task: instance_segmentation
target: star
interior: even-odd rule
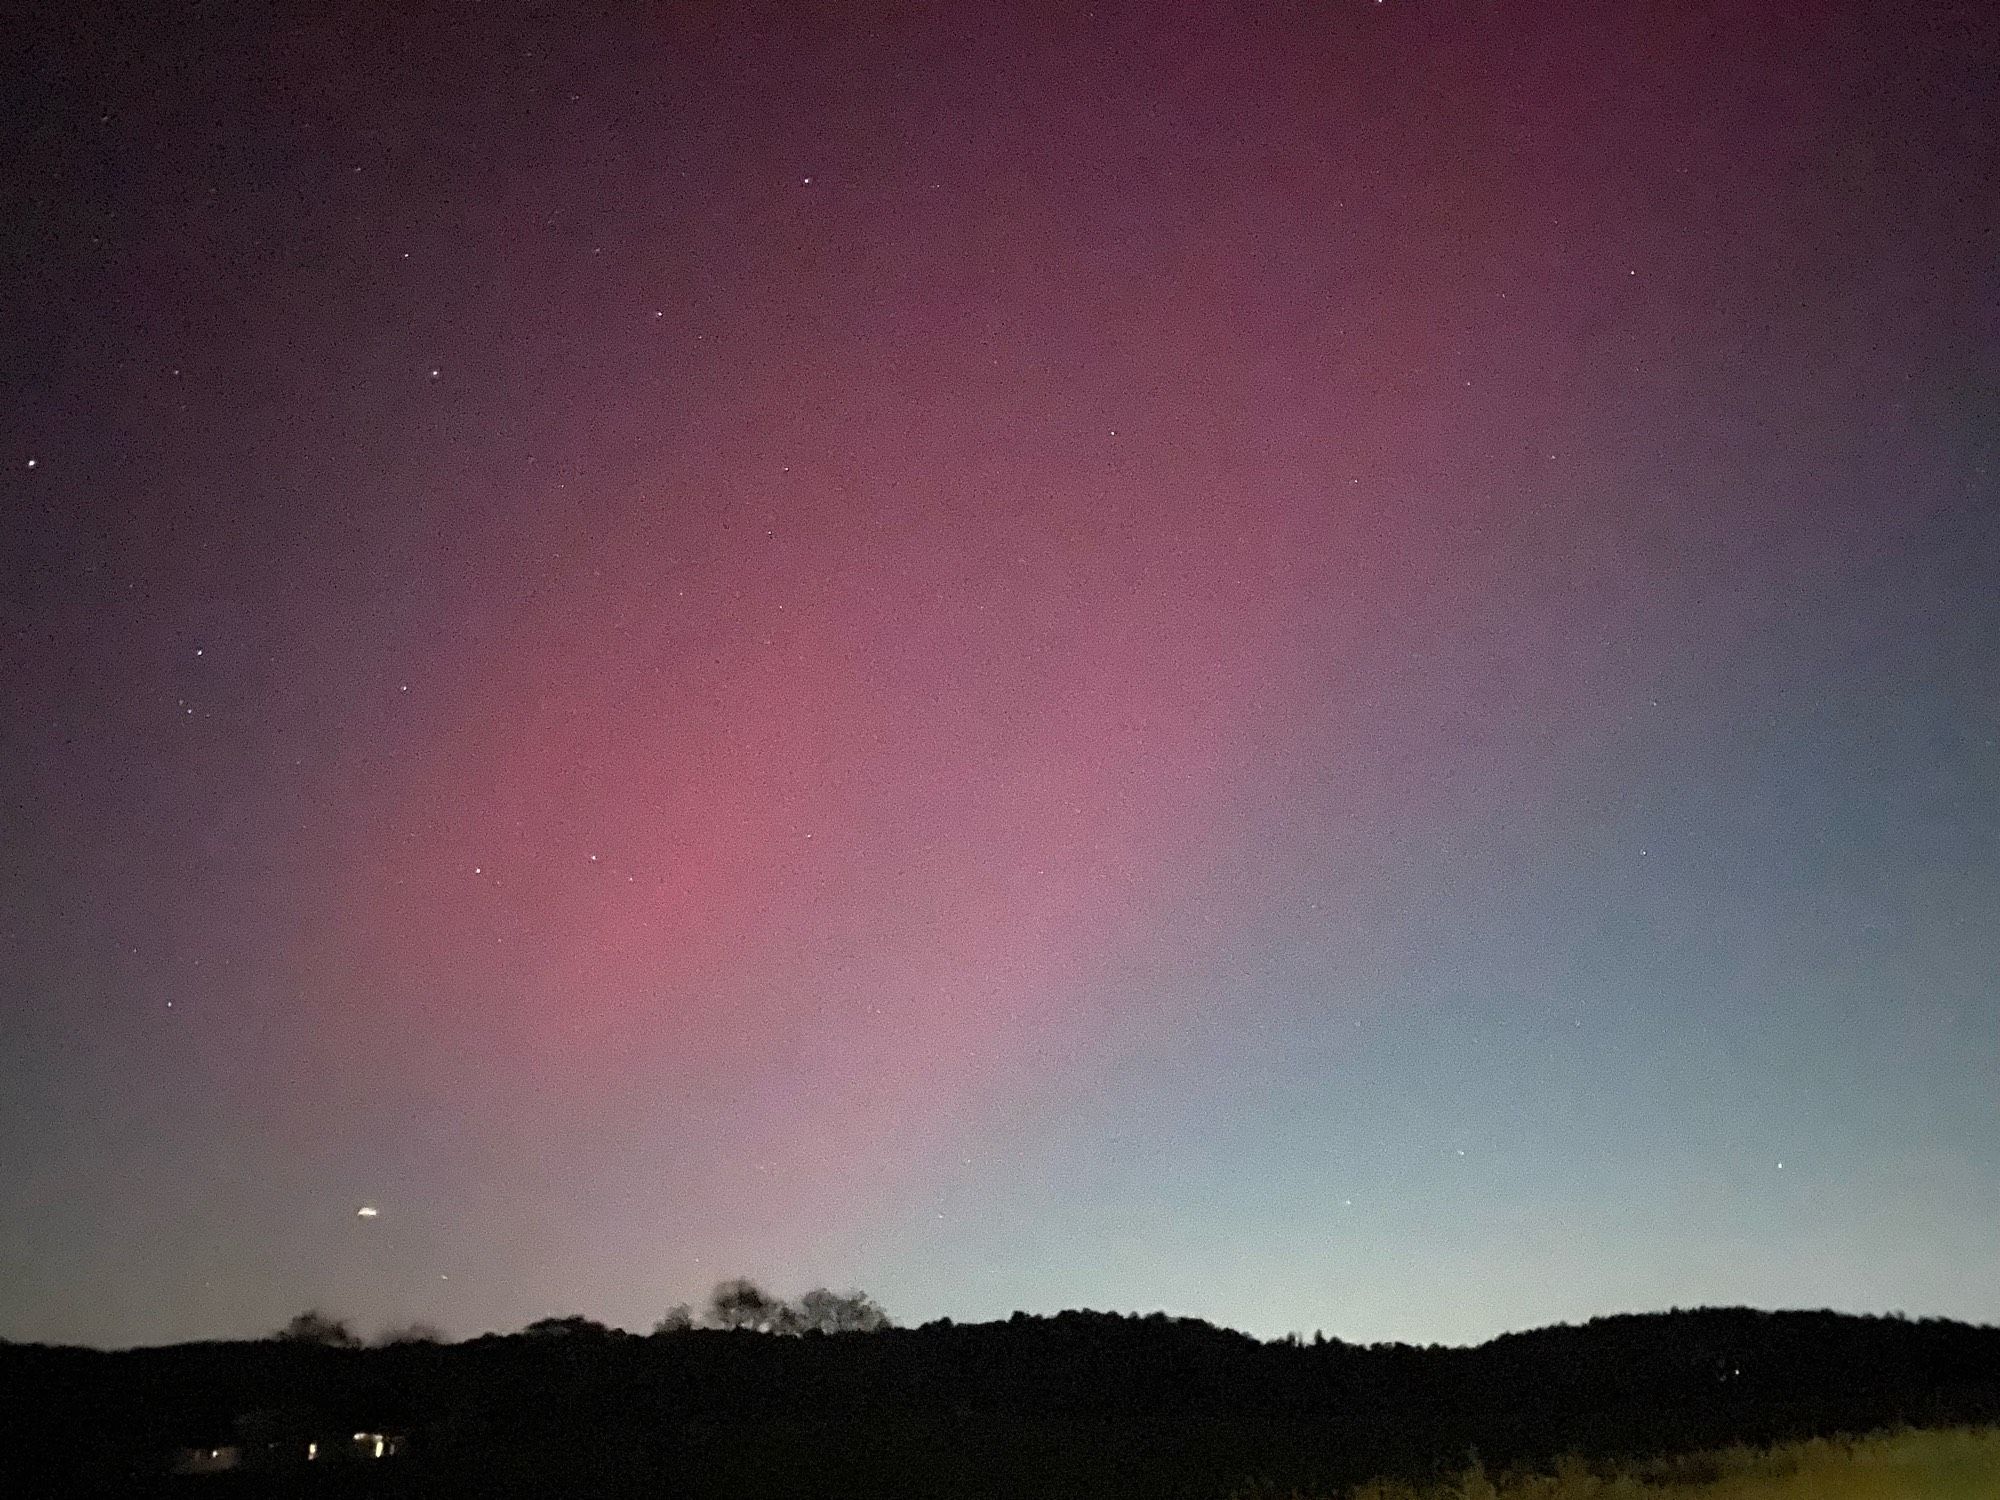
[[[356,1209],[356,1218],[372,1219],[379,1216],[379,1210],[371,1205],[363,1205]]]

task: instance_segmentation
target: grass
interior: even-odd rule
[[[1575,1461],[1564,1461],[1553,1475],[1506,1476],[1496,1481],[1477,1467],[1444,1485],[1421,1489],[1398,1483],[1371,1483],[1353,1492],[1349,1500],[1996,1500],[2000,1495],[2000,1429],[1956,1429],[1893,1432],[1857,1439],[1816,1440],[1764,1450],[1740,1448],[1666,1461],[1632,1471],[1605,1474]]]

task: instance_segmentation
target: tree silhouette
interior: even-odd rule
[[[434,1345],[446,1343],[446,1336],[439,1327],[426,1321],[418,1320],[402,1326],[387,1329],[378,1337],[377,1344],[386,1347],[417,1344]]]
[[[796,1304],[796,1316],[800,1331],[830,1334],[878,1332],[892,1326],[888,1315],[870,1296],[857,1290],[840,1294],[824,1288],[816,1288],[805,1293]]]
[[[602,1339],[612,1337],[615,1331],[603,1323],[578,1315],[544,1317],[530,1323],[521,1330],[524,1335],[536,1338],[573,1338]]]
[[[284,1342],[342,1348],[356,1348],[361,1343],[347,1322],[316,1309],[310,1309],[292,1318],[274,1337]]]
[[[695,1319],[693,1311],[688,1304],[682,1303],[670,1308],[654,1325],[652,1331],[655,1335],[686,1331],[694,1327]]]
[[[711,1294],[708,1315],[709,1323],[718,1328],[769,1331],[783,1304],[747,1278],[734,1278],[717,1283]]]

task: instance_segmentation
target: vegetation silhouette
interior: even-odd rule
[[[377,1338],[377,1343],[385,1346],[401,1344],[441,1344],[448,1341],[442,1329],[426,1321],[420,1320],[386,1330]]]
[[[721,1285],[700,1317],[678,1308],[648,1337],[570,1316],[448,1345],[413,1340],[360,1348],[300,1319],[272,1339],[111,1352],[32,1345],[0,1346],[0,1379],[16,1396],[10,1463],[32,1483],[13,1492],[173,1493],[220,1484],[238,1494],[296,1494],[302,1475],[256,1472],[313,1442],[385,1434],[396,1456],[378,1464],[321,1465],[306,1477],[329,1493],[453,1495],[670,1494],[697,1497],[1077,1497],[1216,1500],[1231,1494],[1330,1495],[1377,1477],[1430,1485],[1462,1474],[1474,1454],[1491,1474],[1639,1463],[1738,1444],[1766,1445],[1907,1424],[1929,1428],[2000,1420],[2000,1329],[1943,1321],[1724,1308],[1622,1316],[1504,1336],[1474,1348],[1258,1339],[1191,1319],[1085,1311],[898,1330],[859,1292],[781,1302],[748,1282]],[[243,1467],[231,1475],[163,1476],[168,1456],[195,1444],[240,1443]]]
[[[310,1309],[292,1318],[275,1336],[280,1341],[340,1348],[358,1347],[360,1341],[346,1321],[328,1315],[317,1309]]]

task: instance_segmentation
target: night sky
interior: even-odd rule
[[[461,1336],[571,1312],[639,1328],[725,1275],[869,1289],[903,1322],[1082,1306],[1191,1314],[1259,1333],[1459,1342],[1559,1319],[1716,1302],[2000,1318],[2000,12],[1988,5],[1321,2],[1230,6],[58,6],[10,43],[0,431],[0,1335],[114,1345],[260,1333],[317,1304],[369,1331],[421,1317]]]

